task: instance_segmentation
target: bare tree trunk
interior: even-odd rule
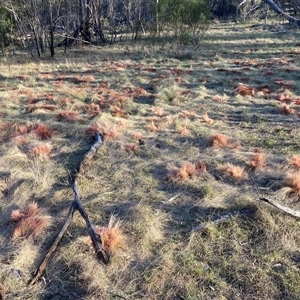
[[[55,52],[54,49],[54,29],[53,22],[52,5],[52,0],[49,0],[49,9],[50,25],[50,49],[51,57],[54,57]]]

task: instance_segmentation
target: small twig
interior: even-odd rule
[[[244,208],[243,209],[232,211],[221,215],[215,219],[211,221],[206,222],[195,227],[191,230],[191,233],[194,233],[200,231],[205,228],[208,224],[213,224],[215,225],[220,223],[226,220],[238,215],[241,216],[248,216],[246,217],[253,215],[255,211],[254,209]]]
[[[172,202],[176,199],[182,195],[182,193],[178,193],[180,194],[177,194],[169,199],[165,201],[161,201],[162,205],[163,203],[164,205]]]
[[[300,211],[294,210],[290,208],[284,206],[272,200],[265,197],[260,197],[259,200],[266,202],[283,211],[295,217],[300,217]]]

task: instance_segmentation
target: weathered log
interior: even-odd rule
[[[99,147],[103,144],[103,140],[101,135],[96,131],[95,137],[95,141],[88,152],[85,155],[74,175],[72,181],[72,187],[74,194],[74,199],[71,204],[67,217],[60,231],[57,235],[55,239],[48,250],[30,282],[29,281],[29,286],[33,285],[40,279],[44,272],[47,266],[48,261],[57,248],[59,243],[62,238],[64,233],[72,220],[75,210],[78,210],[81,215],[85,221],[88,228],[89,234],[92,240],[98,258],[105,263],[108,263],[109,257],[103,249],[100,236],[96,233],[95,228],[93,224],[90,220],[87,214],[80,201],[77,185],[78,176],[83,175],[85,168],[89,165],[90,161],[95,154]]]
[[[290,208],[284,206],[278,203],[273,200],[264,197],[260,197],[259,200],[266,202],[283,211],[295,217],[300,217],[300,211],[294,210]]]

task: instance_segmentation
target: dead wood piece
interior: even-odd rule
[[[235,216],[241,216],[248,217],[252,216],[255,212],[255,210],[253,209],[248,208],[244,208],[242,209],[233,211],[227,212],[229,213],[222,214],[215,219],[211,221],[206,222],[202,224],[200,224],[192,229],[191,232],[192,233],[198,232],[204,229],[208,224],[212,224],[216,225],[231,218]]]
[[[101,135],[96,131],[95,137],[95,141],[88,152],[86,153],[77,170],[77,171],[73,177],[72,184],[72,189],[74,193],[74,199],[71,204],[67,217],[60,231],[57,235],[55,239],[48,250],[30,282],[29,281],[29,286],[33,285],[40,279],[46,268],[49,260],[52,255],[57,248],[59,243],[62,238],[64,233],[72,220],[75,210],[78,210],[81,215],[85,221],[88,228],[89,234],[91,238],[97,254],[98,258],[105,263],[108,263],[109,257],[104,251],[102,246],[102,242],[100,236],[96,233],[95,228],[93,224],[90,220],[86,212],[81,203],[77,186],[77,181],[78,177],[82,175],[83,170],[83,166],[86,166],[94,156],[98,148],[103,144],[103,140]]]
[[[260,197],[259,200],[266,202],[283,211],[295,217],[300,217],[300,211],[294,210],[290,208],[284,206],[270,199],[264,197]]]
[[[182,195],[182,193],[179,193],[169,199],[165,201],[162,201],[161,204],[166,205],[164,204],[168,204],[172,202]]]

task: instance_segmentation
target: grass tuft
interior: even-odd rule
[[[118,131],[114,129],[110,129],[108,125],[106,123],[102,122],[95,122],[87,128],[86,132],[91,135],[93,135],[97,132],[98,132],[103,135],[106,140],[114,140],[119,136],[119,132]]]
[[[244,172],[244,168],[234,165],[230,163],[227,163],[227,164],[220,166],[219,170],[226,176],[231,177],[236,181],[240,181],[248,178],[248,177],[247,173]]]
[[[79,113],[77,111],[71,110],[67,110],[69,111],[64,111],[58,114],[57,119],[59,121],[66,121],[71,123],[75,123],[74,122],[79,120],[80,119],[78,115]]]
[[[265,153],[264,155],[261,151],[257,151],[257,152],[251,159],[248,163],[249,166],[254,169],[259,170],[263,168],[265,164],[266,158]]]
[[[121,223],[115,216],[111,216],[108,226],[104,227],[95,226],[95,230],[99,235],[101,239],[103,248],[104,250],[109,256],[114,255],[120,250],[124,248],[125,244],[126,238],[121,228]]]
[[[287,175],[283,182],[284,185],[290,188],[291,192],[297,194],[299,197],[300,195],[300,171],[298,171],[298,172],[290,174]]]
[[[46,157],[49,155],[52,149],[53,148],[51,144],[47,143],[43,143],[45,144],[42,144],[35,146],[30,150],[29,155],[33,157],[37,156]]]
[[[215,147],[226,147],[228,146],[228,142],[229,140],[228,136],[227,136],[223,134],[218,133],[210,137],[209,138],[209,142],[210,146]]]
[[[203,116],[203,120],[208,124],[210,125],[214,123],[214,120],[210,118],[209,118],[207,113],[206,112]]]
[[[39,236],[44,230],[46,228],[50,225],[50,219],[48,216],[42,215],[42,211],[35,202],[33,202],[22,208],[13,211],[11,215],[11,220],[16,222],[13,233],[13,238],[16,239],[22,237],[28,238],[32,236],[35,237]]]
[[[171,85],[162,89],[159,93],[157,98],[165,102],[173,102],[178,96],[179,89],[177,85],[176,84],[172,84],[174,85]]]
[[[179,133],[182,135],[186,136],[190,136],[191,134],[189,130],[188,130],[186,125],[185,125],[179,129]]]
[[[24,218],[26,218],[36,216],[40,214],[42,212],[40,208],[38,208],[38,204],[35,202],[31,202],[33,203],[29,203],[28,205],[16,210],[13,210],[11,214],[11,220],[17,222]]]
[[[291,106],[285,103],[283,103],[280,107],[281,111],[285,114],[289,115],[291,114],[295,114],[295,109],[291,108]]]
[[[33,131],[40,139],[45,140],[52,138],[56,133],[56,131],[44,124],[38,123],[40,124],[36,124],[36,125],[33,130]]]
[[[300,155],[293,155],[288,161],[289,165],[298,169],[300,169]]]

